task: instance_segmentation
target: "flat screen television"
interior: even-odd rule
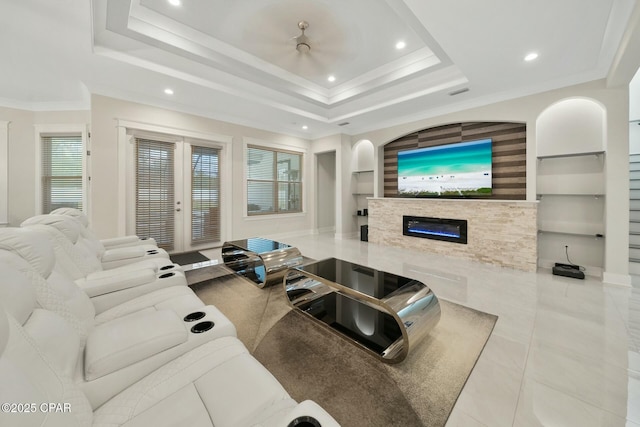
[[[409,197],[483,197],[490,196],[492,192],[492,139],[483,139],[474,141],[457,143],[402,151],[398,153],[398,196]]]

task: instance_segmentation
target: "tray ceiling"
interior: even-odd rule
[[[1,41],[15,67],[0,72],[3,105],[41,109],[86,104],[91,92],[310,138],[341,132],[351,134],[458,109],[604,77],[610,68],[634,3],[630,0],[577,0],[522,2],[502,0],[444,2],[433,0],[283,0],[203,1],[183,0],[178,7],[165,0],[62,0],[53,4],[44,0],[24,0],[3,5],[1,23],[13,42]],[[309,23],[310,52],[297,52],[295,40],[301,19]],[[539,59],[528,64],[522,58],[531,51],[539,52]],[[406,43],[403,49],[395,48],[398,41]],[[163,89],[172,88],[174,95],[166,95]],[[469,88],[453,97],[450,93]]]

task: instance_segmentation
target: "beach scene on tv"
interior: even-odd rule
[[[469,197],[490,196],[492,184],[492,139],[487,139],[398,152],[398,194],[402,196],[417,197]]]

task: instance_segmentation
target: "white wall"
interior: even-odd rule
[[[225,207],[227,218],[230,218],[228,229],[223,230],[223,240],[287,233],[311,233],[314,206],[314,180],[312,156],[309,151],[310,141],[302,139],[164,109],[101,96],[93,95],[91,112],[93,163],[92,192],[93,207],[90,221],[100,237],[116,236],[124,227],[115,220],[126,206],[121,206],[120,198],[116,184],[118,177],[118,132],[115,120],[131,121],[171,128],[179,135],[180,130],[205,134],[217,134],[231,137],[232,143],[229,158],[223,160],[231,163],[231,193],[227,199],[232,201]],[[303,204],[305,212],[300,214],[278,215],[268,215],[256,217],[247,217],[245,202],[245,177],[244,152],[247,139],[253,144],[261,144],[272,147],[280,147],[304,152],[303,178],[305,185],[303,189]]]
[[[469,121],[510,121],[527,123],[527,201],[536,201],[536,167],[537,139],[535,123],[540,114],[548,107],[561,100],[579,97],[591,98],[599,102],[606,110],[606,136],[607,148],[605,169],[606,217],[605,231],[606,235],[604,280],[617,283],[628,283],[628,222],[629,218],[628,181],[628,167],[629,139],[628,135],[629,99],[627,87],[607,88],[604,79],[480,107],[382,129],[353,136],[352,140],[369,139],[375,146],[375,161],[378,172],[383,170],[383,145],[402,136],[423,129],[450,123]],[[382,194],[383,182],[383,173],[376,173],[377,194]],[[572,145],[573,150],[581,146]]]
[[[577,98],[563,100],[550,106],[541,113],[536,123],[537,140],[536,147],[538,156],[560,155],[569,153],[592,152],[605,150],[606,141],[605,137],[606,119],[606,113],[603,107],[589,99]]]
[[[225,231],[227,239],[269,234],[309,232],[317,227],[315,191],[317,166],[311,154],[332,151],[336,152],[336,186],[339,190],[335,207],[337,215],[336,236],[340,237],[357,231],[353,213],[355,207],[349,186],[354,165],[352,144],[363,139],[371,140],[375,149],[374,154],[376,194],[383,194],[383,166],[382,149],[385,144],[401,136],[424,128],[462,121],[514,121],[527,123],[527,200],[534,201],[536,197],[536,119],[549,106],[563,99],[578,97],[593,98],[602,104],[607,111],[606,200],[606,226],[605,273],[612,277],[625,276],[628,271],[628,173],[627,166],[629,149],[629,100],[627,88],[606,88],[603,81],[597,81],[417,121],[353,136],[336,135],[311,142],[306,140],[247,127],[101,96],[93,95],[91,112],[31,112],[0,107],[0,121],[9,121],[8,132],[8,218],[10,225],[16,225],[35,213],[35,161],[34,124],[91,123],[92,211],[89,219],[100,236],[114,236],[118,229],[119,195],[115,183],[118,178],[118,150],[116,120],[121,119],[160,125],[186,130],[227,135],[232,137],[232,203],[229,207],[230,229]],[[293,147],[306,151],[304,170],[304,214],[291,216],[284,222],[281,217],[246,218],[244,204],[244,140],[247,136],[270,144]]]
[[[352,167],[354,171],[370,170],[374,169],[374,152],[375,150],[373,145],[370,141],[366,140],[362,140],[356,142],[353,147],[354,151],[353,157],[352,161],[353,165]]]

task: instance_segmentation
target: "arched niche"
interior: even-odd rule
[[[353,151],[353,165],[352,170],[357,171],[374,170],[374,146],[372,142],[368,140],[360,140],[354,144]]]
[[[538,117],[536,121],[536,146],[537,156],[550,156],[601,151],[606,151],[606,108],[597,101],[587,98],[568,98],[555,103],[545,109]]]

